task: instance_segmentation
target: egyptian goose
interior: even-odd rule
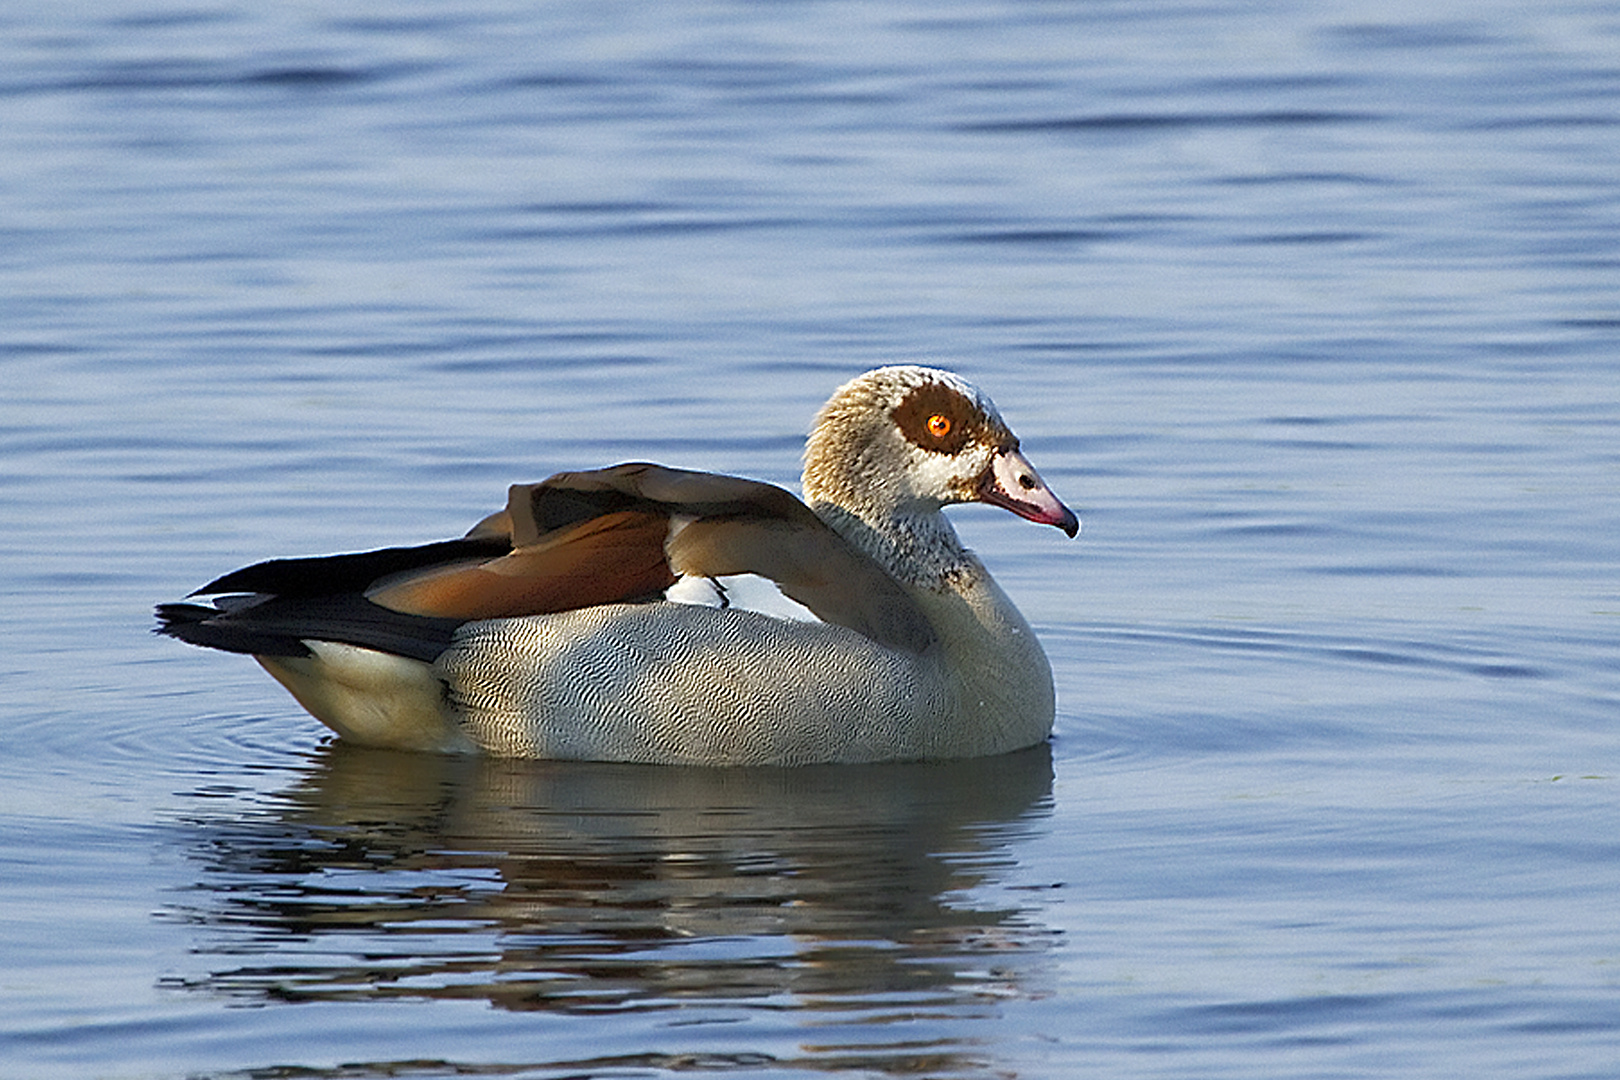
[[[355,554],[267,561],[227,574],[193,593],[213,602],[162,604],[158,632],[203,646],[253,655],[308,711],[343,738],[372,746],[537,758],[721,765],[862,762],[992,755],[1036,744],[1052,731],[1054,695],[1050,666],[1031,628],[940,512],[943,506],[978,500],[1077,535],[1079,519],[1045,486],[987,396],[952,372],[899,365],[871,371],[842,386],[819,412],[804,455],[803,501],[766,482],[631,463],[510,488],[508,505],[458,540]],[[742,601],[748,582],[765,583],[776,610],[753,610]]]

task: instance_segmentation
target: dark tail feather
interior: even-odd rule
[[[311,655],[300,639],[281,633],[264,631],[228,622],[228,614],[213,606],[188,603],[167,603],[157,606],[156,613],[159,625],[153,631],[195,645],[243,654],[296,657]]]
[[[154,631],[196,645],[242,654],[293,657],[310,656],[305,640],[337,641],[430,662],[446,649],[461,620],[410,615],[389,610],[355,595],[311,598],[247,597],[223,598],[216,606],[191,603],[167,603],[155,608],[159,624]]]

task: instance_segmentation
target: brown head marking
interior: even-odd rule
[[[987,434],[984,414],[974,403],[954,388],[937,382],[927,382],[913,389],[890,414],[907,440],[924,450],[951,455],[961,452],[970,442],[983,439]]]

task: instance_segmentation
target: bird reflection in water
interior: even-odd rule
[[[739,1010],[802,1011],[801,1025],[911,1022],[924,1013],[948,1029],[1001,998],[1043,994],[1052,935],[1018,897],[1016,844],[1042,829],[1050,811],[1052,764],[1048,746],[999,757],[958,762],[798,768],[720,769],[502,760],[368,750],[338,744],[321,749],[299,781],[251,806],[213,804],[183,821],[182,845],[199,869],[194,883],[163,914],[197,928],[193,954],[207,970],[170,978],[170,987],[255,1002],[474,999],[511,1011],[542,1010],[576,1014],[687,1010],[686,1019],[738,1020]]]

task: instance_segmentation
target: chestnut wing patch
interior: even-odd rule
[[[618,510],[556,529],[501,557],[473,565],[443,567],[381,580],[365,591],[372,602],[396,611],[426,616],[472,620],[546,614],[609,603],[644,600],[657,597],[677,579],[668,564],[663,545],[670,529],[667,515],[643,510]]]
[[[508,556],[475,567],[422,576],[371,590],[371,599],[396,609],[479,618],[548,612],[659,596],[681,576],[722,577],[751,574],[771,578],[784,594],[827,622],[845,626],[890,647],[921,653],[935,642],[933,630],[905,589],[864,554],[851,547],[787,490],[758,481],[632,462],[600,470],[557,474],[542,483],[512,486],[505,513],[492,516],[474,532],[509,532],[514,548]]]

